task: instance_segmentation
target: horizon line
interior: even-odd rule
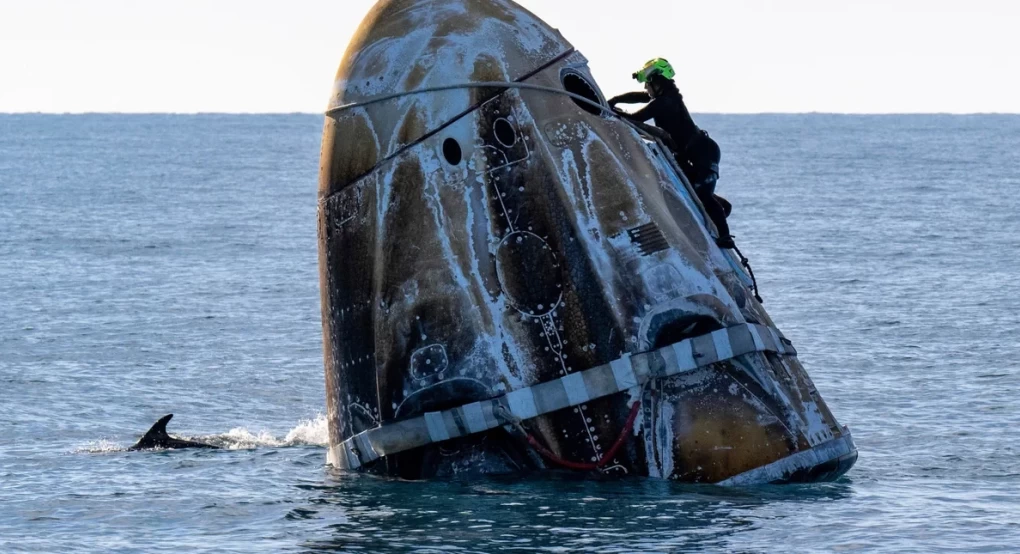
[[[227,116],[290,116],[298,115],[321,116],[326,117],[325,112],[285,111],[243,112],[211,111],[138,111],[120,112],[98,111],[66,111],[62,112],[48,111],[0,111],[0,116],[37,115],[58,116],[80,116],[97,115],[120,116],[153,116],[157,115],[174,116],[206,116],[210,115]],[[974,116],[982,115],[995,116],[1020,116],[1020,112],[977,111],[969,112],[853,112],[825,111],[765,111],[703,112],[694,111],[691,115],[722,115],[743,116],[766,115],[826,115],[859,116]]]

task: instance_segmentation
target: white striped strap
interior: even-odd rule
[[[758,324],[741,324],[685,340],[653,351],[623,357],[607,364],[514,391],[492,399],[479,401],[443,411],[428,412],[421,416],[393,422],[362,432],[342,442],[335,450],[341,468],[354,469],[385,456],[456,438],[487,431],[500,426],[550,413],[640,386],[651,380],[687,372],[719,362],[753,353],[766,352],[793,356],[797,354],[791,343],[776,329]]]

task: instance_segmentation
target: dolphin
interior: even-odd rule
[[[173,414],[167,414],[158,420],[133,446],[127,450],[131,451],[155,449],[209,448],[214,449],[221,448],[214,445],[199,442],[180,439],[170,436],[165,429],[169,421],[173,418]]]

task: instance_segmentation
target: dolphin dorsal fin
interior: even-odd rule
[[[139,445],[158,445],[165,444],[170,438],[166,430],[166,426],[173,416],[173,414],[167,414],[158,420],[145,434],[138,442]]]

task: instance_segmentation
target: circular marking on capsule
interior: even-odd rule
[[[509,148],[515,145],[518,139],[517,134],[512,124],[505,118],[498,118],[493,125],[493,129],[496,140],[504,147]]]
[[[556,257],[546,241],[533,233],[518,230],[505,236],[497,248],[496,255],[497,278],[510,304],[523,314],[542,317],[554,311],[562,300],[562,290]]]

